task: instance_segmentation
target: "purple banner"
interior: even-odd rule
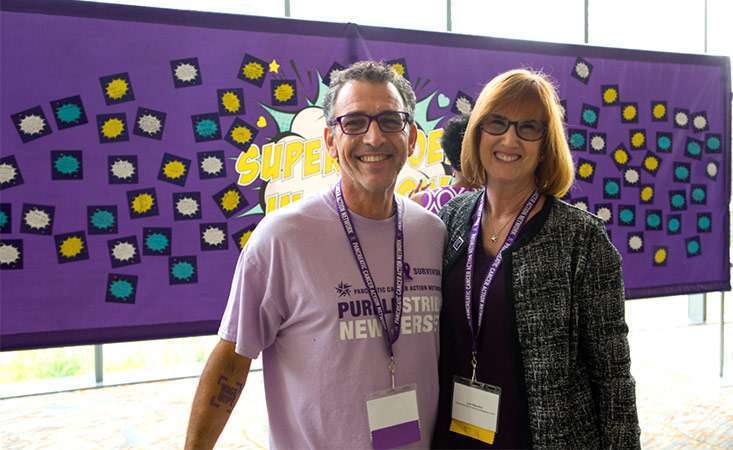
[[[425,176],[438,186],[449,182],[439,142],[443,123],[457,113],[469,111],[483,84],[499,72],[518,67],[542,69],[557,81],[567,118],[568,136],[576,161],[577,181],[567,200],[602,217],[623,259],[628,298],[729,290],[730,64],[727,58],[551,44],[336,24],[71,2],[5,0],[0,15],[2,30],[0,181],[0,346],[2,350],[196,335],[214,333],[223,311],[237,255],[261,217],[337,180],[337,165],[327,154],[321,138],[324,123],[321,106],[331,71],[362,59],[385,60],[412,82],[417,95],[418,146],[399,178],[397,190],[406,194]]]

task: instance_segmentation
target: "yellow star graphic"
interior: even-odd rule
[[[270,62],[269,67],[269,72],[278,73],[279,71],[280,66],[276,60],[274,59]]]

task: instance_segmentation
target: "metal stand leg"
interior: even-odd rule
[[[688,296],[688,324],[693,325],[700,325],[706,323],[706,314],[707,294],[693,294]]]
[[[95,380],[97,385],[101,385],[104,381],[103,372],[103,344],[97,344],[94,346],[95,374]]]
[[[725,292],[721,292],[720,309],[720,375],[719,373],[720,378],[724,378],[725,360],[725,296]]]

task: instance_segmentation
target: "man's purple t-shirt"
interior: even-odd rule
[[[236,342],[236,353],[255,359],[262,351],[265,388],[269,419],[271,447],[278,449],[369,449],[371,445],[365,402],[370,394],[389,388],[388,356],[381,329],[336,211],[332,190],[327,190],[268,215],[259,224],[239,258],[219,333],[221,339]],[[433,430],[438,398],[438,321],[441,303],[441,269],[445,227],[438,218],[402,197],[396,198],[404,207],[406,277],[401,333],[395,346],[397,386],[416,383],[422,441],[409,448],[428,448]],[[394,280],[394,219],[371,220],[352,213],[354,224],[380,295],[390,306]]]

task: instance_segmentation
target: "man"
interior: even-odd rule
[[[437,363],[442,249],[446,230],[438,219],[407,199],[393,195],[397,176],[414,147],[417,131],[413,118],[416,98],[408,82],[382,63],[360,62],[334,75],[323,105],[327,124],[323,137],[330,155],[339,160],[341,183],[265,217],[256,229],[239,259],[219,334],[221,338],[204,369],[191,411],[186,448],[211,448],[221,432],[244,385],[251,360],[262,353],[272,449],[346,449],[403,447],[428,449],[437,407]]]

